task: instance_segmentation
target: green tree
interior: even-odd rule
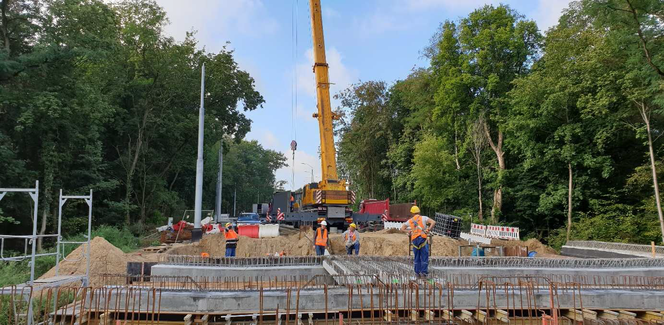
[[[662,239],[664,243],[664,214],[662,210],[656,167],[657,155],[654,148],[653,131],[653,116],[660,117],[664,109],[664,47],[664,41],[661,37],[664,33],[664,26],[662,22],[664,10],[664,3],[656,0],[605,0],[601,1],[582,1],[586,14],[594,18],[593,23],[597,30],[607,31],[605,35],[611,56],[624,59],[625,77],[620,82],[623,87],[623,91],[630,101],[631,115],[636,115],[642,120],[642,126],[636,130],[646,139],[656,206],[661,228]]]
[[[394,138],[393,111],[388,102],[389,96],[387,85],[383,82],[376,82],[371,81],[353,85],[336,95],[335,98],[340,100],[340,108],[337,113],[343,118],[337,123],[337,134],[341,137],[338,146],[339,164],[342,168],[342,172],[348,175],[351,184],[361,198],[384,198],[389,196],[392,188],[391,179],[391,172],[387,164],[387,154],[390,144]]]
[[[528,73],[539,47],[540,37],[535,22],[525,20],[522,16],[507,6],[502,5],[497,7],[487,6],[474,11],[466,18],[461,19],[458,24],[446,22],[440,31],[441,36],[433,38],[438,42],[437,49],[431,61],[433,71],[438,85],[435,116],[441,117],[447,129],[451,129],[454,148],[458,147],[460,130],[466,130],[468,121],[473,121],[481,115],[486,140],[496,157],[497,175],[494,185],[493,204],[491,213],[492,221],[497,221],[501,212],[503,199],[504,174],[507,168],[504,142],[505,122],[510,114],[510,107],[507,94],[513,87],[513,80]],[[461,169],[458,162],[456,168]]]

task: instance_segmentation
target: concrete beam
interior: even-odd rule
[[[289,302],[285,291],[263,291],[262,310],[267,313],[276,311],[278,305],[280,311],[289,308],[291,312],[319,312],[325,310],[332,312],[344,312],[350,309],[357,311],[370,305],[373,298],[375,309],[395,309],[408,310],[400,299],[398,308],[392,303],[388,307],[384,298],[384,306],[378,306],[376,302],[380,301],[379,290],[374,290],[373,295],[364,292],[361,297],[355,294],[349,307],[348,288],[330,288],[326,299],[324,290],[304,290],[300,292],[299,306],[297,306],[297,293],[293,292]],[[261,310],[260,292],[256,291],[233,291],[215,292],[191,291],[187,292],[169,291],[162,291],[160,311],[164,313],[172,312],[216,315],[221,311],[225,314],[253,313]],[[606,310],[610,309],[621,310],[619,318],[636,318],[636,314],[630,311],[636,310],[649,311],[659,311],[664,305],[664,294],[656,290],[610,290],[582,290],[584,308],[591,310]],[[487,302],[484,298],[478,302],[478,290],[454,290],[454,309],[459,310],[464,309],[469,310],[486,309]],[[577,310],[574,301],[578,301],[579,292],[558,292],[556,303],[563,309]],[[530,297],[532,306],[536,305],[540,309],[547,309],[551,308],[549,290],[541,289]],[[488,308],[508,309],[508,301],[512,303],[515,296],[497,292],[488,303]],[[426,306],[422,304],[428,299],[426,291],[422,290],[417,298],[414,292],[409,293],[412,301],[419,301],[421,305],[412,308],[440,310],[448,309],[448,306]],[[116,299],[120,299],[119,306],[125,306],[126,289],[120,288],[114,292],[117,296],[111,298],[111,306],[116,305]],[[147,301],[147,291],[139,294],[144,295],[140,301]],[[100,305],[105,305],[105,297],[101,297]],[[401,297],[405,296],[399,288],[397,294]],[[589,314],[581,311],[581,317]],[[605,316],[606,312],[602,312],[599,317]],[[147,309],[143,305],[142,310]],[[137,295],[134,299],[138,301]],[[443,302],[448,298],[444,297]]]

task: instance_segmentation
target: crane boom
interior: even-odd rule
[[[326,183],[330,180],[334,181],[338,180],[333,133],[333,126],[332,121],[337,116],[331,111],[330,88],[328,69],[326,58],[321,8],[320,0],[310,0],[310,6],[313,44],[314,64],[313,69],[315,74],[317,95],[317,113],[313,116],[318,119],[320,134],[320,139],[322,182]]]

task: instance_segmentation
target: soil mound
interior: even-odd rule
[[[126,273],[127,258],[124,252],[101,237],[96,237],[91,240],[90,246],[91,248],[91,255],[90,272],[91,276],[90,283],[91,286],[98,286],[102,285],[99,274],[109,273],[114,274],[122,274]],[[85,275],[87,264],[86,266],[85,256],[88,246],[84,244],[79,246],[62,260],[59,265],[59,275]],[[55,276],[55,267],[54,267],[39,278],[47,278]]]
[[[527,246],[529,251],[533,251],[537,252],[537,255],[541,257],[557,256],[557,252],[552,248],[542,243],[536,238],[531,238],[526,241],[522,241],[512,240],[513,241],[493,239],[492,241],[492,245],[508,247],[515,246]]]
[[[313,240],[313,231],[270,238],[257,239],[240,236],[236,252],[238,257],[258,257],[281,252],[288,256],[303,256],[314,255]],[[391,229],[375,232],[360,233],[360,255],[387,256],[404,256],[409,254],[408,245],[408,236],[399,232],[395,233]],[[214,256],[225,256],[225,240],[223,234],[212,234],[204,236],[200,242],[173,248],[167,252],[168,254],[183,255],[199,255],[204,252]],[[458,245],[466,244],[465,242],[445,237],[433,236],[432,256],[458,256]],[[334,255],[344,255],[346,251],[341,234],[330,234],[330,240],[331,244],[330,253]]]

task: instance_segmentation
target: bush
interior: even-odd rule
[[[659,223],[657,217],[654,215],[646,213],[634,214],[632,208],[628,206],[619,204],[615,204],[607,206],[601,206],[597,214],[583,214],[577,220],[573,220],[572,229],[570,236],[571,240],[589,240],[611,242],[619,242],[641,244],[650,244],[651,241],[660,242]],[[548,244],[558,250],[566,243],[566,228],[556,229],[548,238]]]
[[[130,252],[139,248],[139,239],[134,236],[129,229],[125,228],[120,229],[112,226],[100,226],[92,231],[92,238],[99,236],[102,237],[112,244],[120,249],[124,252]],[[77,235],[67,240],[75,241],[86,241],[85,233]],[[70,246],[65,253],[67,254],[77,247]]]

